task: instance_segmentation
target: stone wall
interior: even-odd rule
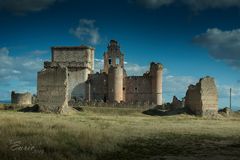
[[[134,76],[124,77],[124,75],[120,74],[115,70],[116,71],[111,71],[109,72],[110,74],[103,73],[91,74],[87,83],[86,87],[87,87],[86,91],[88,92],[85,94],[90,96],[90,99],[88,98],[89,101],[98,101],[117,102],[121,102],[121,100],[113,100],[118,98],[122,98],[122,101],[126,104],[152,104],[152,81],[151,76],[147,75],[141,76]],[[118,84],[121,83],[121,85],[123,80],[123,86]],[[112,69],[116,68],[118,67],[112,67]]]
[[[87,68],[83,69],[75,68],[72,68],[68,69],[68,100],[74,99],[79,100],[85,100],[86,98],[86,82],[88,79],[88,75],[92,72]]]
[[[52,61],[50,62],[48,61],[44,62],[44,68],[48,70],[53,70],[59,68],[67,68],[68,70],[67,78],[68,82],[68,87],[67,92],[68,90],[68,95],[67,100],[70,101],[71,99],[80,100],[85,100],[86,98],[86,82],[88,79],[88,75],[93,72],[94,68],[94,48],[86,46],[79,46],[77,47],[52,47]]]
[[[147,76],[129,76],[131,77],[126,77],[124,80],[124,89],[123,87],[124,93],[124,101],[128,103],[140,103],[149,102],[149,104],[152,100],[152,95],[151,82],[151,78]]]
[[[213,78],[208,77],[200,80],[202,89],[202,100],[203,110],[204,114],[212,114],[210,113],[216,114],[218,111],[218,93],[217,88],[216,86]]]
[[[40,111],[48,112],[61,113],[65,112],[68,106],[68,69],[59,67],[57,68],[53,68],[43,69],[42,71],[38,72],[37,93],[37,103],[40,107]]]
[[[213,78],[209,77],[207,77],[200,79],[200,81],[195,85],[190,85],[188,88],[185,99],[185,106],[189,108],[194,114],[199,115],[210,115],[217,114],[218,110],[218,95],[216,86]]]
[[[162,72],[163,66],[158,63],[151,63],[151,71],[146,73],[142,76],[127,76],[124,69],[120,66],[110,66],[108,73],[104,72],[100,74],[91,74],[89,78],[86,91],[87,91],[86,95],[89,95],[87,99],[90,101],[96,101],[94,100],[100,101],[115,102],[119,102],[117,103],[123,102],[126,104],[157,104],[161,105],[162,101]]]
[[[102,101],[106,102],[108,99],[108,77],[106,73],[95,73],[97,74],[93,74],[89,75],[89,79],[86,85],[86,91],[87,91],[86,95],[88,96],[87,100],[90,101],[98,101],[98,102]]]
[[[76,62],[80,64],[81,63],[86,63],[90,65],[90,69],[93,70],[94,70],[94,48],[86,46],[79,46],[77,47],[52,47],[52,62]]]
[[[183,101],[179,100],[176,96],[173,96],[172,102],[171,105],[171,109],[176,109],[185,107],[184,106]]]
[[[24,93],[15,93],[15,91],[12,91],[11,94],[11,102],[12,104],[25,105],[31,105],[32,103],[32,94],[28,92]]]

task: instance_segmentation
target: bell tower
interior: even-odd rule
[[[109,69],[111,66],[114,67],[119,67],[119,66],[123,68],[124,68],[124,54],[120,51],[120,47],[117,41],[113,40],[111,40],[108,46],[108,51],[104,53],[104,68],[103,72],[108,73]]]

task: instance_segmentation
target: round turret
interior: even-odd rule
[[[27,92],[25,93],[15,93],[13,90],[11,93],[11,103],[13,104],[24,105],[28,105],[32,104],[32,94]]]
[[[163,69],[163,65],[159,63],[151,63],[150,74],[151,72],[152,82],[152,102],[157,105],[162,105],[163,101],[162,103],[162,77]]]
[[[124,77],[123,73],[123,68],[121,66],[117,66],[115,67],[111,66],[109,69],[108,74],[108,97],[110,102],[116,102],[121,103],[119,102],[123,101],[123,77]]]

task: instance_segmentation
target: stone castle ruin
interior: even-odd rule
[[[12,91],[11,94],[11,102],[12,104],[23,105],[31,105],[32,103],[32,98],[33,98],[32,94],[28,92],[24,93],[17,93],[14,91]]]
[[[41,111],[61,113],[64,112],[68,107],[68,102],[71,100],[86,101],[99,101],[117,103],[145,103],[158,105],[162,105],[162,78],[163,66],[159,63],[151,63],[149,71],[142,76],[128,76],[124,68],[124,55],[121,51],[118,42],[114,40],[111,40],[108,46],[108,50],[104,54],[104,67],[100,73],[94,73],[94,48],[86,46],[70,47],[52,47],[52,58],[51,62],[44,62],[44,69],[38,73],[37,92],[37,101]]]
[[[38,72],[37,83],[37,101],[40,111],[46,112],[63,113],[67,111],[69,102],[102,102],[114,104],[147,104],[147,106],[162,106],[162,82],[163,64],[151,62],[149,71],[148,71],[141,76],[128,76],[124,68],[124,56],[117,41],[111,40],[103,56],[104,60],[104,66],[100,72],[94,73],[94,55],[95,49],[88,46],[66,47],[52,47],[52,60],[44,62],[44,69]],[[206,77],[201,79],[196,85],[189,85],[186,96],[182,101],[177,99],[177,97],[173,97],[173,101],[170,105],[172,110],[186,107],[193,113],[197,115],[210,115],[218,113],[218,98],[217,89],[213,78],[209,77]],[[13,92],[12,97],[12,101],[15,103],[29,102],[31,95],[16,95]]]
[[[179,100],[176,96],[173,96],[172,103],[170,105],[171,109],[176,109],[185,107],[184,106],[184,98],[183,100]]]
[[[218,97],[217,88],[215,84],[214,79],[211,77],[207,77],[200,79],[200,81],[195,85],[190,85],[188,88],[185,99],[185,106],[191,110],[191,112],[197,115],[214,115],[218,113]]]

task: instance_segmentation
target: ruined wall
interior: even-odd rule
[[[41,111],[47,112],[62,113],[67,109],[68,105],[68,69],[59,67],[57,68],[53,68],[43,69],[42,71],[38,72],[37,93],[37,102],[39,106]]]
[[[87,93],[86,93],[88,101],[105,101],[105,103],[108,99],[108,77],[106,73],[100,73],[102,74],[96,73],[98,74],[93,74],[89,75],[89,79],[86,85],[86,89]]]
[[[128,103],[138,103],[151,102],[152,100],[151,80],[151,78],[146,76],[145,76],[132,76],[128,77],[125,77],[124,82],[124,89],[123,87],[124,93],[124,100]]]
[[[68,100],[74,99],[79,100],[85,100],[86,98],[86,82],[88,79],[88,74],[92,73],[91,72],[88,68],[83,69],[77,68],[70,68],[68,72]]]
[[[203,112],[205,114],[217,114],[218,112],[218,95],[217,88],[215,84],[214,79],[210,77],[207,77],[200,80],[202,90],[201,95],[202,95],[201,100],[202,98]]]
[[[67,100],[70,101],[71,99],[80,100],[85,100],[86,98],[86,83],[85,83],[88,79],[88,74],[92,73],[94,69],[94,48],[89,47],[85,46],[81,46],[77,47],[52,47],[52,61],[50,62],[44,62],[44,68],[49,69],[60,68],[58,67],[64,68],[68,68],[68,91],[68,95]]]
[[[150,70],[151,71],[146,73],[142,76],[133,76],[125,77],[124,82],[124,89],[123,87],[124,93],[124,101],[128,103],[145,103],[147,102],[153,104],[151,103],[158,105],[162,105],[162,75],[163,67],[161,64],[157,63],[151,63]]]
[[[201,90],[201,89],[200,85],[195,85],[197,86],[192,85],[191,84],[188,88],[185,99],[185,106],[189,108],[193,113],[197,115],[201,115],[202,113],[202,108],[201,93],[200,94]]]
[[[11,93],[11,103],[13,104],[24,105],[28,105],[32,104],[32,94],[28,92],[24,93],[15,93],[13,90]]]
[[[79,64],[84,63],[88,64],[90,69],[93,70],[94,70],[94,48],[89,47],[85,46],[80,46],[78,47],[52,47],[52,62],[76,62]]]
[[[185,99],[185,106],[189,108],[194,114],[199,115],[217,114],[218,110],[218,98],[217,89],[213,78],[209,77],[207,77],[200,79],[200,81],[195,85],[190,85],[187,91]]]
[[[172,101],[171,105],[171,109],[176,109],[184,107],[184,102],[180,100],[175,96],[174,95]]]

